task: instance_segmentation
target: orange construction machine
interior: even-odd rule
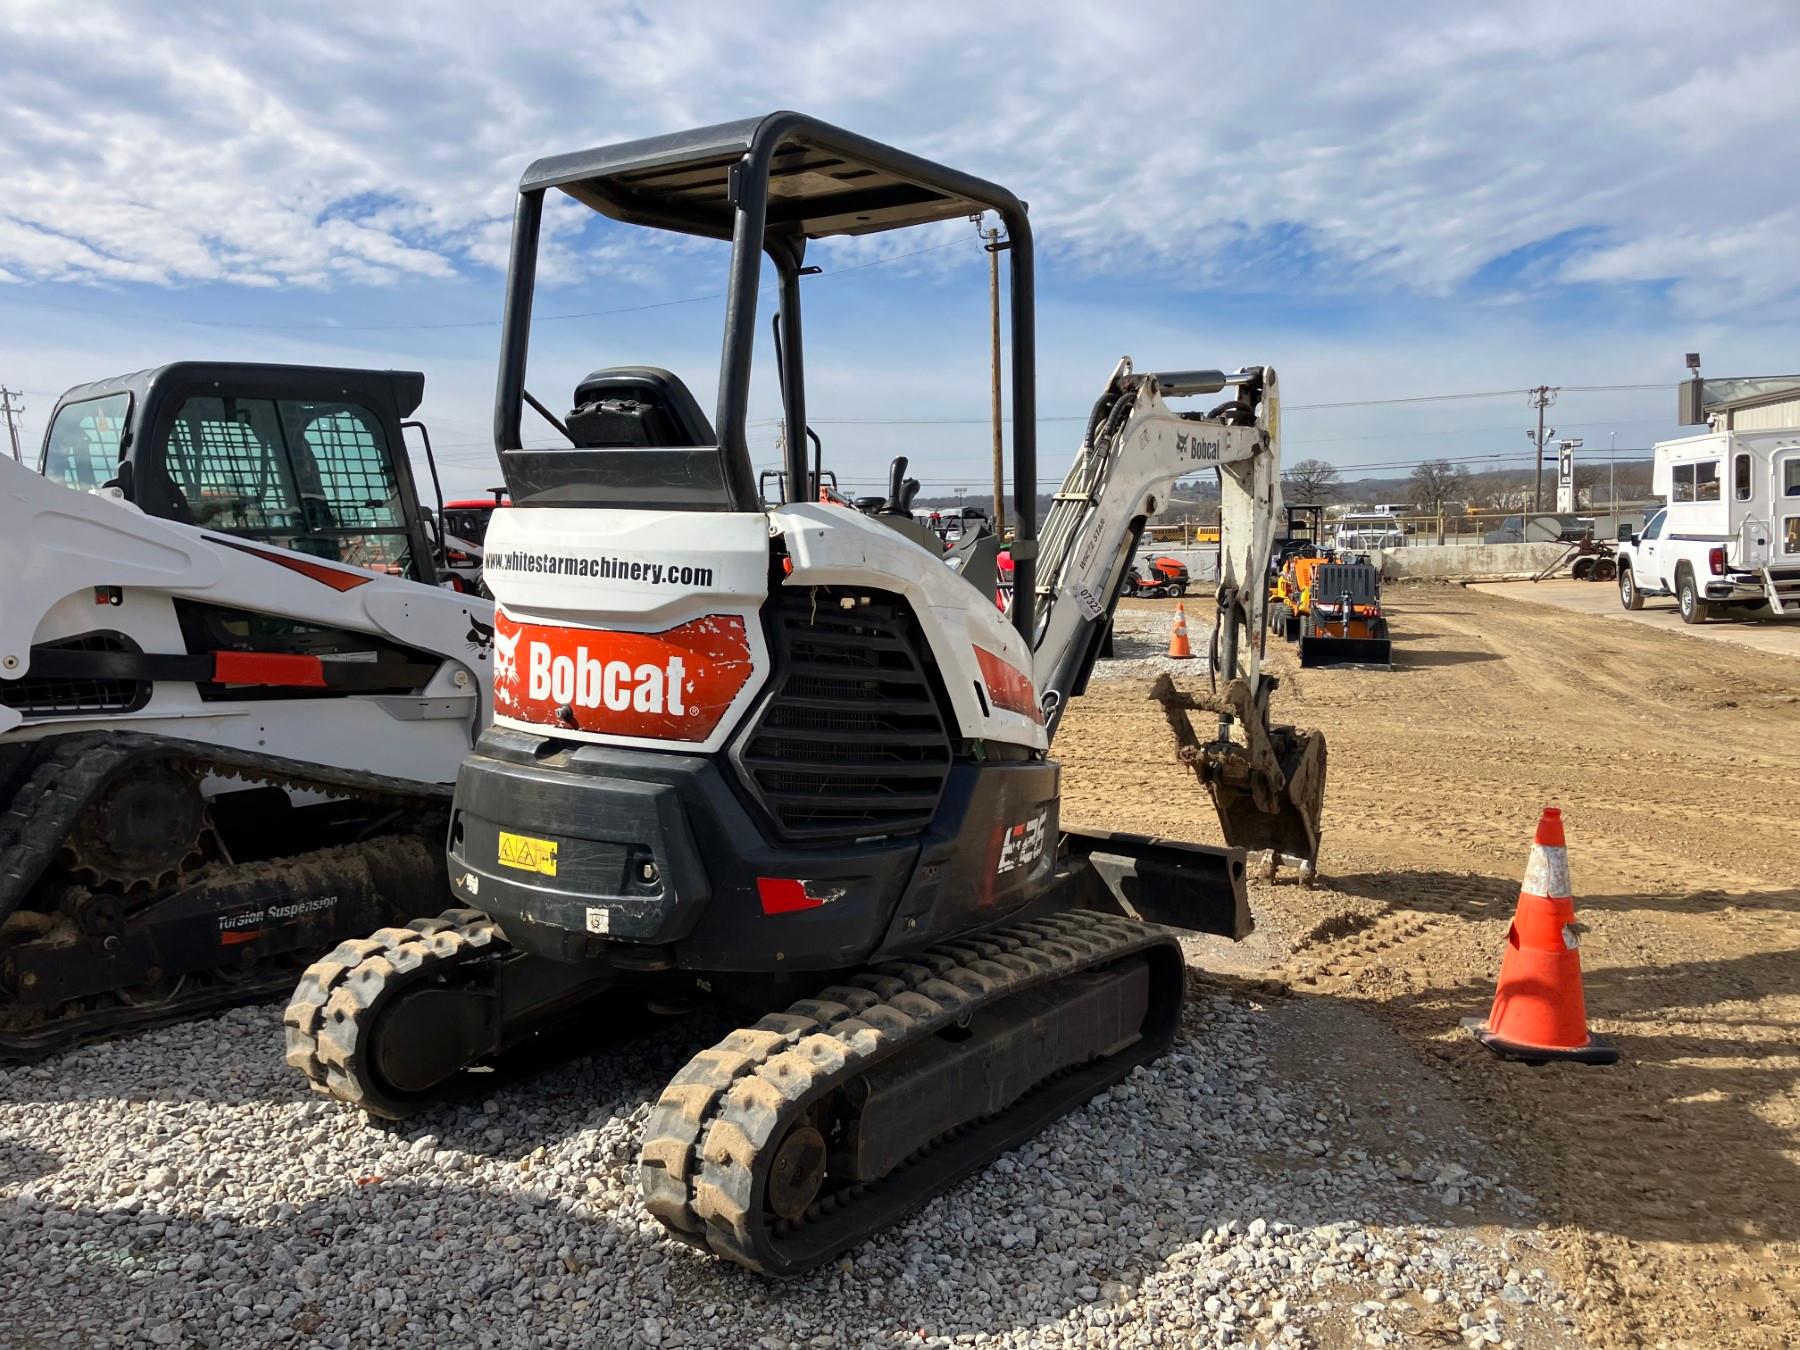
[[[1312,569],[1304,610],[1299,617],[1299,654],[1302,667],[1354,664],[1377,664],[1392,668],[1391,645],[1387,621],[1380,602],[1380,571],[1370,563],[1324,562]]]
[[[1309,549],[1288,558],[1270,585],[1269,627],[1287,640],[1298,640],[1302,667],[1348,664],[1379,664],[1391,667],[1391,641],[1380,601],[1380,571],[1370,563],[1338,561]]]

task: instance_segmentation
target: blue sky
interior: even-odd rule
[[[488,432],[507,224],[518,174],[537,156],[789,106],[1003,181],[1031,202],[1040,251],[1040,406],[1047,418],[1080,418],[1120,353],[1145,366],[1276,365],[1289,405],[1555,385],[1672,384],[1695,348],[1715,375],[1799,369],[1800,13],[1790,4],[1739,3],[1705,17],[1690,4],[1318,5],[720,5],[64,5],[11,0],[0,13],[0,381],[25,391],[32,442],[57,392],[76,382],[181,357],[297,360],[424,369],[427,419],[456,491],[497,481]],[[986,479],[985,261],[969,223],[817,246],[808,296],[809,403],[844,477],[877,480],[890,454],[909,453],[928,491]],[[584,314],[711,295],[723,286],[723,250],[624,230],[572,209],[554,212],[539,314]],[[1527,453],[1523,395],[1490,399],[1292,412],[1286,457],[1398,466],[1430,456]],[[625,361],[670,365],[711,405],[721,305],[708,301],[542,323],[534,337],[532,383],[554,407],[587,369]],[[1551,420],[1592,449],[1672,435],[1673,393],[1662,389],[1563,394]],[[1045,421],[1040,461],[1060,474],[1080,422]],[[774,411],[765,378],[752,416]]]

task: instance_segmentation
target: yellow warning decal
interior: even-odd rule
[[[500,831],[498,842],[498,861],[500,865],[549,876],[557,875],[557,842]]]

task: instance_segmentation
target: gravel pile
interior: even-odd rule
[[[1167,656],[1175,617],[1175,605],[1166,601],[1155,610],[1137,609],[1116,611],[1113,622],[1113,656],[1097,660],[1091,677],[1099,679],[1128,678],[1151,680],[1165,672],[1179,678],[1206,678],[1211,627],[1196,621],[1194,605],[1187,606],[1187,624],[1192,658],[1175,660]]]
[[[1571,1301],[1545,1272],[1529,1201],[1483,1171],[1479,1141],[1421,1115],[1396,1041],[1394,1074],[1285,1075],[1275,1061],[1331,1062],[1302,1003],[1199,995],[1175,1051],[826,1271],[789,1285],[768,1282],[664,1240],[637,1200],[634,1157],[649,1105],[670,1073],[720,1029],[689,1021],[624,1051],[590,1058],[388,1131],[309,1093],[282,1063],[278,1008],[254,1008],[0,1073],[0,1337],[4,1345],[546,1345],[1035,1345],[1574,1344]],[[1384,1035],[1373,1023],[1351,1029],[1361,1046]]]

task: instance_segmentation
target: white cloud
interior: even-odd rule
[[[436,277],[502,266],[514,182],[535,156],[791,104],[1008,182],[1032,200],[1037,231],[1060,266],[1197,287],[1451,294],[1498,258],[1573,233],[1577,252],[1510,284],[1668,282],[1690,307],[1800,289],[1787,144],[1800,104],[1800,21],[1784,3],[1734,5],[1727,20],[1697,21],[1691,5],[1663,0],[1626,7],[1510,3],[1483,13],[1420,4],[1361,13],[1326,4],[1203,7],[1152,0],[1121,11],[1080,4],[849,6],[732,3],[596,4],[590,0],[531,7],[321,4],[285,12],[266,6],[10,4],[0,16],[10,75],[0,88],[0,267],[24,278],[313,286]],[[556,278],[646,277],[667,251],[631,243],[589,249],[560,215],[545,254]]]

